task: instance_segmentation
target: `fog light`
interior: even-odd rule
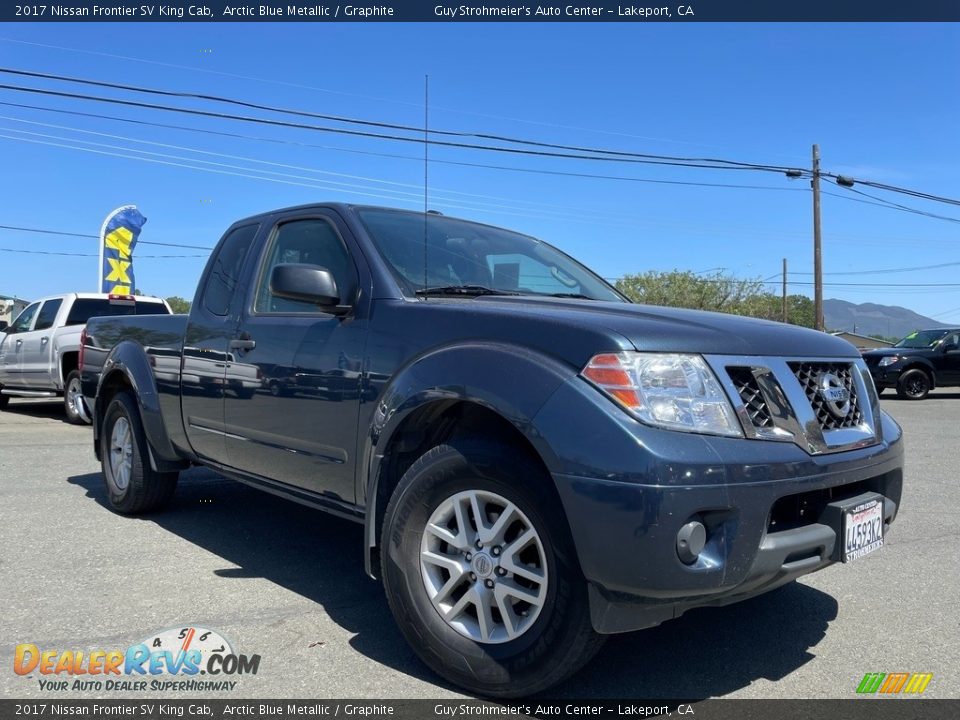
[[[706,530],[704,526],[701,522],[695,520],[691,520],[681,527],[677,535],[677,553],[681,561],[687,564],[694,564],[705,546],[706,538]]]

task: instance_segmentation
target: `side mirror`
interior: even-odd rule
[[[341,302],[336,282],[331,272],[325,268],[315,265],[290,263],[276,265],[271,272],[269,288],[272,294],[278,297],[312,303],[324,308],[336,307]]]

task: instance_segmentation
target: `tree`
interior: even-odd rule
[[[173,296],[166,298],[166,302],[170,305],[172,312],[176,314],[187,314],[190,312],[191,302],[179,296]]]
[[[773,320],[782,320],[782,296],[764,291],[763,283],[756,279],[741,279],[719,273],[707,276],[687,271],[674,270],[669,272],[649,271],[640,274],[626,275],[617,281],[617,288],[632,300],[638,303],[715,311]],[[814,302],[803,295],[789,295],[787,301],[789,323],[809,327],[814,327]]]

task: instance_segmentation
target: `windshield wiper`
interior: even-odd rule
[[[539,294],[546,295],[550,297],[580,299],[595,300],[595,298],[585,295],[581,293],[537,293]]]
[[[489,295],[517,295],[521,294],[517,292],[495,289],[480,285],[450,285],[446,286],[441,286],[416,289],[416,296],[458,295],[472,296]]]

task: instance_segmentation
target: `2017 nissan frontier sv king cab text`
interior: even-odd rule
[[[417,654],[440,675],[476,694],[495,697],[522,696],[554,685],[587,662],[606,635],[651,627],[697,606],[729,604],[770,590],[833,563],[855,560],[882,546],[900,504],[903,462],[900,427],[881,409],[869,371],[852,345],[821,332],[735,316],[632,304],[596,274],[545,242],[507,230],[434,214],[340,204],[318,204],[269,212],[234,223],[211,254],[189,314],[95,318],[85,328],[82,389],[94,411],[94,441],[112,508],[130,514],[157,510],[172,498],[180,469],[199,464],[251,485],[365,524],[366,571],[382,580],[395,620]]]

